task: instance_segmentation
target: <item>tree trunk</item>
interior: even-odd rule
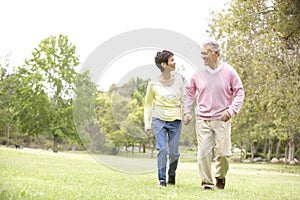
[[[244,160],[247,158],[247,148],[244,149],[243,161]],[[246,144],[245,144],[245,147],[249,146]],[[242,150],[243,152],[243,148],[241,148]],[[243,146],[242,145],[242,147],[243,147]]]
[[[268,147],[269,141],[267,138],[265,141],[263,152],[264,155],[267,156],[269,148],[268,150]]]
[[[256,153],[257,155],[258,149],[258,142],[253,142],[254,152],[253,151],[255,157]]]
[[[273,143],[272,138],[272,136],[269,136],[268,150],[268,154],[267,159],[269,162],[271,160],[272,150]]]
[[[240,161],[242,161],[243,157],[243,150],[242,146],[244,145],[239,145],[237,144],[241,151],[240,152]]]
[[[53,143],[53,152],[56,153],[58,152],[57,144],[58,142],[58,135],[54,134]]]
[[[241,144],[237,144],[238,148],[240,148],[241,152],[240,150],[240,161],[244,160],[245,158],[246,160],[246,155],[245,157],[246,153],[246,148],[244,151],[243,144],[239,145]]]
[[[10,125],[8,122],[7,127],[7,145],[9,148],[10,142]]]
[[[288,157],[288,161],[293,161],[294,159],[295,146],[294,142],[290,141],[289,142],[289,150]]]
[[[251,157],[250,160],[252,163],[254,159],[254,146],[252,141],[250,144]]]
[[[276,148],[276,158],[279,159],[279,153],[281,144],[281,140],[278,140]]]
[[[291,138],[289,142],[289,159],[287,160],[291,161],[289,162],[294,161],[295,157],[295,139],[296,135],[293,128],[293,125],[290,125]]]
[[[251,142],[250,146],[251,152],[251,162],[253,162],[255,154],[257,154],[257,142]]]
[[[289,143],[287,143],[285,148],[285,152],[284,165],[286,168],[287,157],[288,159],[289,153]]]
[[[134,143],[132,143],[132,155],[134,155],[134,149],[135,147]]]
[[[144,144],[142,144],[142,150],[143,148],[142,152],[145,153],[146,153],[146,145]]]

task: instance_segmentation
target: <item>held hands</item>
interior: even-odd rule
[[[184,124],[187,125],[189,124],[192,119],[192,115],[190,113],[186,113],[185,115],[184,113],[183,120]]]
[[[225,113],[224,111],[224,113],[220,120],[226,122],[231,118],[231,116],[227,110]]]
[[[152,132],[151,129],[148,129],[144,132],[148,135],[146,136],[150,136]]]

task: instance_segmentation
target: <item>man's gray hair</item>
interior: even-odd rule
[[[210,46],[212,51],[215,52],[219,53],[220,55],[220,47],[218,43],[218,42],[211,40],[207,41],[206,40],[203,44],[203,45],[207,45]]]

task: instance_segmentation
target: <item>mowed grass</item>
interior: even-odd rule
[[[263,164],[261,163],[253,164],[231,163],[227,178],[227,184],[225,190],[202,191],[200,186],[201,182],[198,173],[197,162],[183,162],[184,158],[179,164],[177,174],[177,184],[173,186],[168,185],[165,189],[157,186],[157,175],[156,171],[136,174],[117,171],[103,165],[97,161],[89,153],[53,153],[48,151],[25,149],[11,149],[0,146],[0,200],[13,199],[31,199],[35,200],[42,199],[52,199],[73,200],[82,199],[86,200],[91,199],[188,199],[242,199],[253,199],[257,200],[262,199],[287,199],[291,200],[296,199],[300,199],[300,165],[287,165],[285,169],[284,164]]]

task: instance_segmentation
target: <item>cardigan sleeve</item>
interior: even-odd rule
[[[151,129],[152,123],[152,115],[154,107],[155,97],[153,87],[153,83],[152,85],[150,81],[147,87],[147,90],[145,98],[144,109],[144,118],[145,132],[147,129]]]

